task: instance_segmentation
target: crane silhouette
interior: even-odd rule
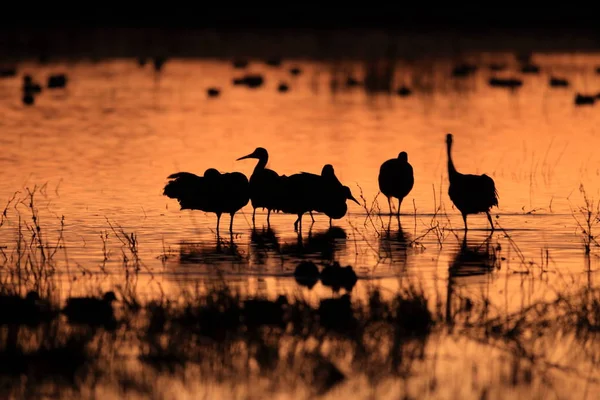
[[[413,169],[408,160],[407,152],[401,151],[397,158],[388,160],[381,164],[378,177],[379,190],[387,197],[390,214],[392,216],[392,211],[391,198],[397,198],[399,203],[397,213],[399,219],[401,205],[403,200],[410,192],[414,185],[414,178]]]
[[[284,175],[280,177],[280,193],[277,204],[275,206],[275,210],[288,214],[294,214],[298,217],[294,224],[295,231],[301,232],[302,220],[303,213],[310,212],[318,208],[318,200],[313,191],[318,190],[322,187],[322,176],[305,172],[300,173],[294,174],[288,176]]]
[[[334,167],[330,164],[325,164],[323,167],[320,175],[323,180],[319,183],[324,186],[320,190],[326,190],[326,192],[322,193],[317,201],[317,202],[322,205],[317,207],[327,207],[327,204],[331,204],[333,208],[328,211],[334,215],[340,215],[333,219],[337,219],[342,218],[345,214],[346,210],[342,210],[342,201],[344,205],[346,200],[340,200],[339,197],[337,202],[333,199],[340,195],[345,199],[349,199],[354,201],[359,204],[357,200],[352,195],[349,189],[343,189],[344,186],[335,174]],[[313,223],[315,221],[312,212],[313,211],[321,212],[327,214],[323,209],[319,208],[309,211]],[[316,188],[306,188],[314,193]],[[330,215],[330,227],[332,224],[332,218]],[[337,189],[343,192],[336,192]]]
[[[321,193],[318,198],[316,211],[326,214],[330,219],[330,227],[332,224],[332,219],[340,219],[346,214],[347,210],[346,200],[351,200],[360,206],[360,204],[353,196],[349,187],[342,184],[335,174],[334,168],[330,163],[323,166],[321,174],[322,182]]]
[[[334,188],[331,193],[330,197],[321,202],[317,211],[322,212],[330,218],[330,228],[332,225],[332,219],[340,219],[346,215],[348,207],[347,206],[346,200],[351,200],[360,206],[360,204],[353,196],[349,187],[347,186],[341,186],[343,187]]]
[[[274,171],[266,168],[268,160],[268,154],[267,150],[261,147],[257,147],[253,152],[236,160],[237,161],[250,158],[254,158],[259,160],[249,180],[249,190],[250,200],[253,208],[252,221],[255,227],[255,213],[257,208],[263,208],[268,210],[267,221],[267,225],[270,226],[270,213],[277,208],[278,199],[280,195],[281,176]]]
[[[202,177],[188,172],[179,172],[168,176],[169,182],[165,185],[163,194],[170,198],[174,198],[178,200],[182,210],[189,209],[215,213],[217,217],[217,236],[219,236],[219,226],[222,213],[229,213],[231,217],[229,230],[232,234],[234,214],[249,203],[249,182],[246,176],[240,172],[222,173],[213,168],[208,168]]]
[[[343,186],[335,176],[333,168],[329,163],[323,167],[321,175],[304,172],[287,176],[281,176],[281,195],[277,210],[286,213],[298,215],[298,217],[294,224],[294,229],[300,233],[302,224],[302,217],[304,213],[314,211],[323,213],[330,218],[330,227],[333,219],[340,219],[346,214],[347,210],[346,200],[349,199],[360,204],[353,196],[350,190],[347,186]]]
[[[481,175],[465,174],[459,173],[454,166],[451,155],[451,148],[453,141],[453,135],[449,133],[446,136],[448,165],[449,185],[448,193],[451,200],[462,215],[466,231],[468,230],[467,223],[467,215],[485,212],[490,223],[492,232],[495,229],[489,211],[493,206],[498,206],[498,194],[493,179],[485,174]]]

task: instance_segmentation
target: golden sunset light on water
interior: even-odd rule
[[[179,30],[101,28],[45,29],[6,28],[0,71],[0,210],[0,340],[2,398],[265,398],[394,398],[492,399],[512,397],[585,399],[600,389],[597,369],[600,290],[597,282],[600,210],[600,112],[600,50],[586,29],[567,36],[553,24],[545,31],[493,31],[487,35],[470,33],[462,16],[461,29],[442,24],[435,30],[426,27],[448,18],[432,17],[420,24],[405,17],[402,29],[381,16],[379,28],[350,31],[344,29],[255,31],[240,22],[235,29],[193,30],[182,22]],[[365,25],[376,14],[364,14]]]

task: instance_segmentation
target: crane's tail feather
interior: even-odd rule
[[[168,179],[171,179],[165,186],[163,190],[163,195],[173,199],[177,199],[182,209],[187,209],[192,207],[192,203],[202,189],[203,178],[194,174],[186,172],[178,172],[168,176]]]

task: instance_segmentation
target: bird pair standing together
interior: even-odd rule
[[[323,167],[320,175],[304,172],[299,173],[288,176],[278,174],[273,170],[266,168],[268,160],[268,153],[266,149],[259,147],[253,152],[236,160],[252,158],[259,159],[249,181],[250,200],[253,208],[252,222],[254,227],[256,208],[262,208],[267,209],[267,224],[270,225],[270,215],[272,211],[298,215],[293,227],[297,231],[301,231],[303,213],[310,213],[313,223],[312,211],[321,212],[328,216],[331,224],[332,219],[340,219],[346,214],[347,210],[346,200],[351,200],[360,204],[353,196],[349,187],[343,185],[336,176],[332,164],[327,164]]]
[[[494,227],[490,213],[491,207],[498,206],[498,195],[493,179],[485,174],[481,175],[463,174],[457,171],[452,160],[451,149],[453,142],[453,134],[447,133],[446,138],[449,185],[448,194],[455,207],[461,212],[466,231],[468,214],[486,213],[492,232]],[[399,202],[397,212],[399,218],[402,200],[410,193],[414,185],[414,178],[413,169],[409,162],[407,153],[403,151],[394,159],[387,160],[381,165],[378,178],[379,189],[387,198],[391,216],[392,212],[391,198],[397,198]]]

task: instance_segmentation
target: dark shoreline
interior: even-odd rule
[[[6,13],[0,19],[0,61],[19,61],[43,57],[49,59],[95,59],[152,56],[198,58],[270,58],[323,60],[340,58],[360,60],[373,57],[392,57],[409,59],[454,56],[470,52],[543,52],[600,51],[600,27],[592,13],[583,9],[523,9],[476,6],[421,7],[415,4],[392,7],[362,7],[318,8],[293,4],[288,7],[230,7],[226,8],[208,7],[199,10],[166,8],[159,13],[150,7],[135,13],[115,13],[107,6],[97,7],[80,16],[55,8],[47,12]]]

